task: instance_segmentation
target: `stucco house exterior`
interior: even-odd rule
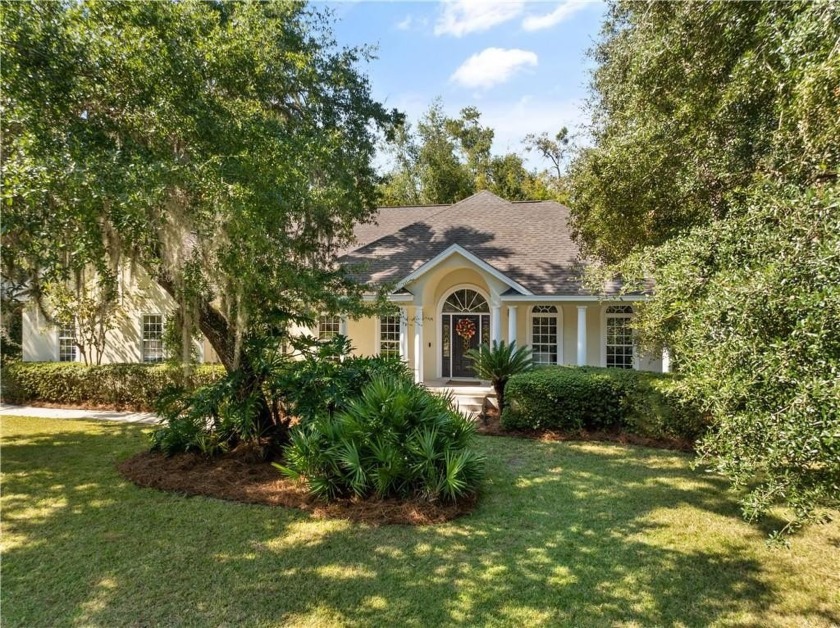
[[[326,339],[339,333],[348,336],[357,354],[393,354],[406,361],[418,382],[437,384],[475,379],[463,354],[470,348],[496,340],[531,346],[536,362],[543,364],[592,365],[663,371],[662,357],[638,355],[630,328],[634,302],[644,299],[644,295],[591,294],[580,283],[584,266],[568,225],[569,209],[554,201],[510,202],[484,190],[453,205],[380,208],[376,223],[356,226],[356,241],[342,252],[341,259],[363,284],[390,287],[389,299],[398,309],[394,316],[354,319],[322,315],[312,333]],[[103,362],[154,361],[162,358],[161,326],[175,305],[160,288],[143,276],[134,275],[122,281],[124,318],[112,334]],[[66,331],[46,326],[34,308],[26,312],[23,323],[23,356],[25,360],[75,360]],[[202,361],[216,361],[212,349],[205,341],[196,348]]]

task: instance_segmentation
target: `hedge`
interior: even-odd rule
[[[141,411],[151,410],[158,395],[166,388],[176,384],[191,389],[210,383],[221,378],[226,372],[221,365],[197,365],[188,370],[169,364],[114,364],[95,366],[66,362],[16,362],[3,367],[2,376],[3,400],[10,403],[47,403],[92,406],[103,406]]]
[[[672,375],[629,370],[592,367],[548,367],[537,369],[512,377],[506,386],[506,407],[501,420],[504,429],[518,429],[574,431],[583,430],[621,430],[651,438],[675,438],[694,442],[705,430],[707,423],[702,413],[682,401],[677,393],[676,380]]]

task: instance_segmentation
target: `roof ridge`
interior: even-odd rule
[[[412,209],[423,208],[444,207],[448,207],[452,204],[434,203],[429,204],[411,205],[385,205],[376,207],[377,210],[386,209]]]
[[[453,207],[460,204],[479,196],[484,195],[488,195],[496,199],[509,203],[511,202],[490,191],[491,190],[483,189],[477,191],[469,196],[462,199],[452,204]]]

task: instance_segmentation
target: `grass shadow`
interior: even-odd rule
[[[787,586],[780,573],[795,569],[783,560],[777,570],[759,532],[742,524],[736,503],[718,478],[690,470],[686,455],[607,444],[538,442],[494,437],[479,441],[488,456],[488,478],[480,504],[473,514],[441,526],[379,528],[342,521],[316,520],[301,512],[179,496],[135,487],[116,475],[114,464],[146,446],[146,435],[136,426],[17,419],[3,439],[4,559],[2,599],[5,626],[27,625],[340,624],[388,625],[487,624],[559,625],[761,623]],[[794,605],[799,623],[840,622],[829,585]],[[821,540],[813,551],[822,551],[829,545]]]

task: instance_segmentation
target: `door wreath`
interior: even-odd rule
[[[470,341],[476,333],[476,328],[474,323],[471,319],[463,318],[458,321],[455,327],[455,331],[463,340],[464,351],[469,350],[470,345]]]

